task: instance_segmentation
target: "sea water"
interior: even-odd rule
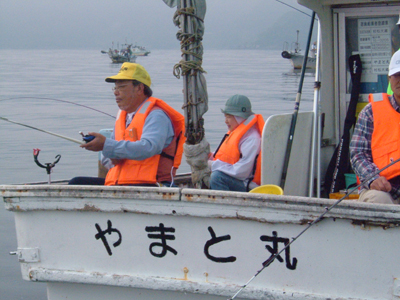
[[[92,131],[97,132],[102,129],[113,128],[117,108],[112,90],[113,85],[103,80],[108,76],[117,74],[121,64],[112,64],[107,55],[101,54],[100,50],[0,50],[0,117],[80,140],[79,130],[85,133]],[[288,60],[281,58],[280,51],[264,50],[205,50],[203,61],[208,92],[209,110],[204,116],[206,137],[214,151],[227,129],[220,109],[231,95],[244,94],[251,100],[253,111],[263,115],[265,120],[271,115],[285,113],[293,113],[295,100],[300,81],[300,72],[294,72]],[[0,185],[68,179],[77,176],[96,176],[98,154],[81,149],[78,144],[25,127],[0,120]],[[7,254],[17,249],[13,212],[5,211],[4,206],[0,201],[0,300],[17,299],[42,300],[46,299],[46,285],[42,283],[30,283],[22,280],[17,257]],[[151,75],[153,95],[164,100],[177,110],[182,112],[183,98],[182,91],[183,87],[182,78],[178,79],[173,75],[173,66],[181,60],[180,50],[153,50],[149,56],[137,58],[136,62],[143,65]],[[313,84],[315,80],[313,73],[306,72],[302,89],[300,111],[312,111],[314,94]],[[61,160],[55,165],[49,177],[46,170],[35,165],[32,150],[37,148],[41,149],[38,159],[43,165],[54,162],[57,155],[61,155]],[[179,172],[189,172],[190,168],[184,160]],[[82,106],[75,105],[67,102],[73,102]]]

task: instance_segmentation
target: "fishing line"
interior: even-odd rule
[[[81,104],[70,101],[57,99],[52,98],[36,97],[14,97],[12,98],[0,99],[0,101],[12,100],[19,99],[34,99],[45,100],[49,100],[61,102],[75,105],[79,106],[95,111],[106,115],[111,117],[115,119],[115,116],[111,115],[107,113],[91,107]]]
[[[38,128],[25,124],[13,121],[6,118],[0,116],[0,120],[2,120],[19,125],[36,130],[48,134],[73,142],[79,144],[84,144],[84,142],[71,138],[55,133]]]
[[[308,226],[304,229],[287,244],[285,246],[282,250],[278,252],[271,256],[268,260],[263,263],[263,267],[259,270],[245,284],[230,298],[227,300],[232,300],[236,298],[258,275],[266,268],[291,245],[304,233],[314,225],[322,220],[324,216],[340,203],[353,192],[357,189],[362,186],[371,179],[378,174],[393,165],[400,161],[400,158],[399,158],[382,168],[374,172],[362,182],[358,185],[352,189],[348,190],[346,194],[329,207],[325,207],[325,212],[323,213],[317,218],[313,221],[308,223]]]
[[[303,11],[288,4],[282,1],[278,0],[276,0],[276,1],[289,7],[293,9],[298,11],[299,12],[304,14],[310,17],[312,17],[312,16]]]

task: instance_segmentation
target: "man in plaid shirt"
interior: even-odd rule
[[[370,95],[370,103],[360,112],[350,145],[350,158],[353,169],[356,174],[362,182],[373,173],[389,164],[400,157],[400,56],[400,49],[392,56],[389,68],[389,81],[393,91],[393,95],[389,96],[383,93]],[[359,201],[372,203],[393,204],[400,204],[400,162],[383,171],[369,180],[365,182],[360,191],[360,196]]]

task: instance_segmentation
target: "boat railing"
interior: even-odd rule
[[[19,212],[32,210],[87,211],[147,213],[158,214],[154,210],[154,205],[163,206],[169,214],[176,215],[180,213],[172,211],[170,205],[165,206],[164,204],[173,202],[179,206],[178,202],[191,205],[198,204],[202,205],[202,210],[193,210],[190,215],[200,217],[209,211],[203,205],[213,206],[214,210],[220,205],[227,207],[237,207],[233,209],[222,209],[217,215],[222,218],[231,218],[263,222],[288,222],[294,224],[304,224],[319,217],[330,206],[337,201],[333,199],[304,197],[294,196],[225,191],[205,190],[190,188],[146,187],[122,186],[73,186],[56,184],[52,185],[45,184],[43,185],[0,185],[0,192],[7,210]],[[379,226],[385,228],[399,227],[400,221],[400,208],[395,205],[384,205],[358,202],[353,200],[347,200],[342,202],[326,214],[325,218],[347,219],[351,220],[353,225],[368,226]],[[291,220],[282,219],[280,214],[270,214],[277,211],[293,212]],[[245,215],[248,210],[256,211],[256,215]],[[139,211],[137,205],[142,201],[141,206],[143,210]],[[147,201],[158,201],[149,206]],[[182,211],[183,216],[188,212]]]
[[[296,42],[292,42],[291,45],[291,52],[298,53],[301,51],[300,44],[301,43]]]
[[[283,44],[282,51],[288,51],[289,46],[288,42],[285,41]]]

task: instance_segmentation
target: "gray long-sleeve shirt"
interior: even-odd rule
[[[106,139],[102,153],[103,157],[102,162],[107,168],[111,168],[112,166],[110,159],[122,159],[143,160],[145,159],[161,153],[163,149],[171,143],[174,137],[174,132],[171,120],[164,111],[158,109],[150,112],[145,121],[141,138],[140,140],[134,142],[122,140],[123,141],[116,141],[113,133],[110,138],[106,138]]]

